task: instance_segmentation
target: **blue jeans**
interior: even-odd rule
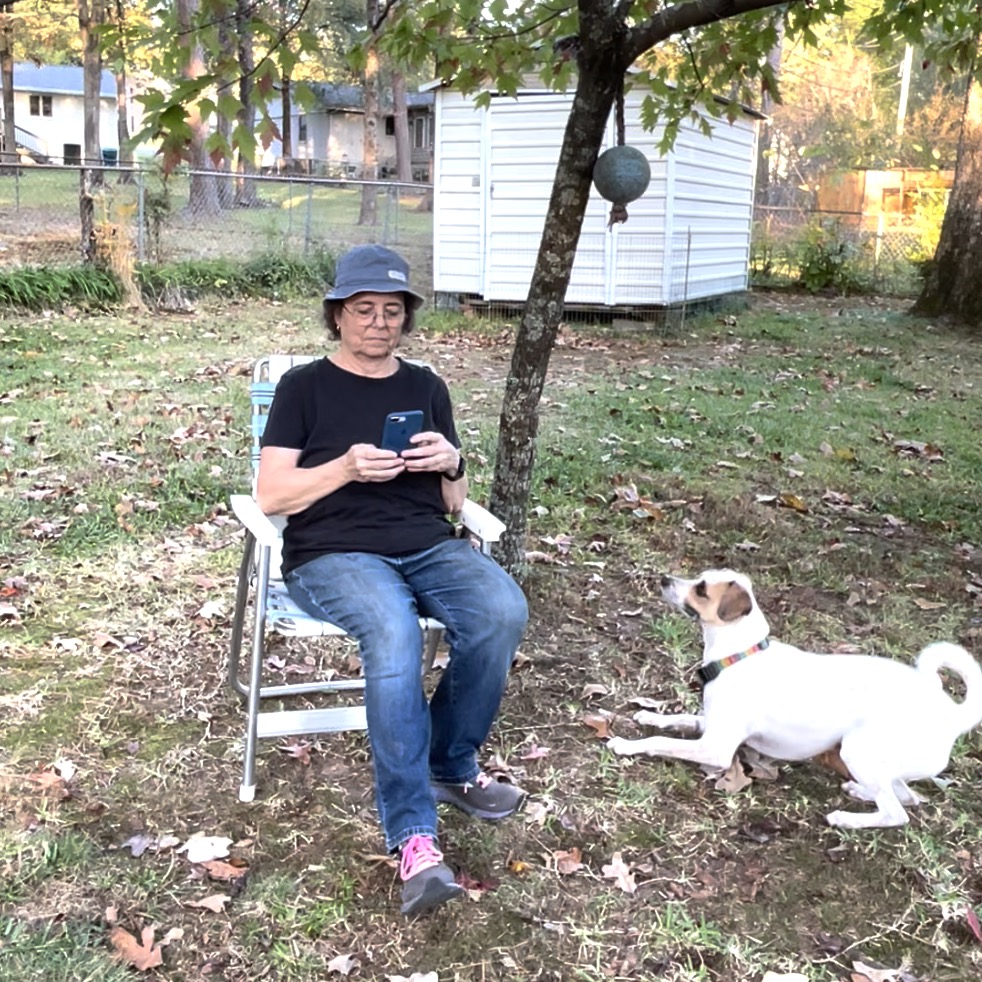
[[[495,719],[511,665],[525,629],[529,611],[520,587],[502,568],[463,539],[451,539],[409,556],[389,557],[367,553],[324,554],[290,572],[284,579],[291,596],[306,612],[339,625],[359,642],[364,677],[368,731],[375,775],[375,798],[388,849],[395,849],[414,835],[436,836],[436,807],[430,781],[458,785],[475,779],[479,772],[477,754]],[[428,705],[423,688],[421,615],[437,618],[445,625],[451,658]]]

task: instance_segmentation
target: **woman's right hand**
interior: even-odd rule
[[[406,465],[402,457],[394,451],[380,449],[372,444],[356,444],[351,446],[342,459],[345,470],[350,480],[364,483],[371,482],[385,482],[393,479],[405,471]]]

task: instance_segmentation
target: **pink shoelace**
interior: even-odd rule
[[[422,835],[414,835],[402,847],[400,863],[400,877],[404,882],[422,871],[440,865],[443,860],[443,855],[432,838]]]

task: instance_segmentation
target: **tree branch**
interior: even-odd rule
[[[654,46],[672,36],[690,28],[704,26],[747,13],[784,5],[788,0],[693,0],[693,2],[676,3],[659,11],[645,22],[629,29],[626,36],[623,53],[626,67]],[[808,0],[790,0],[791,3],[802,3]]]

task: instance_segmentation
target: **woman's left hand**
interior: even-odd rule
[[[418,434],[411,438],[412,447],[401,453],[408,472],[437,472],[449,475],[457,473],[460,460],[460,453],[441,433],[429,431]]]

